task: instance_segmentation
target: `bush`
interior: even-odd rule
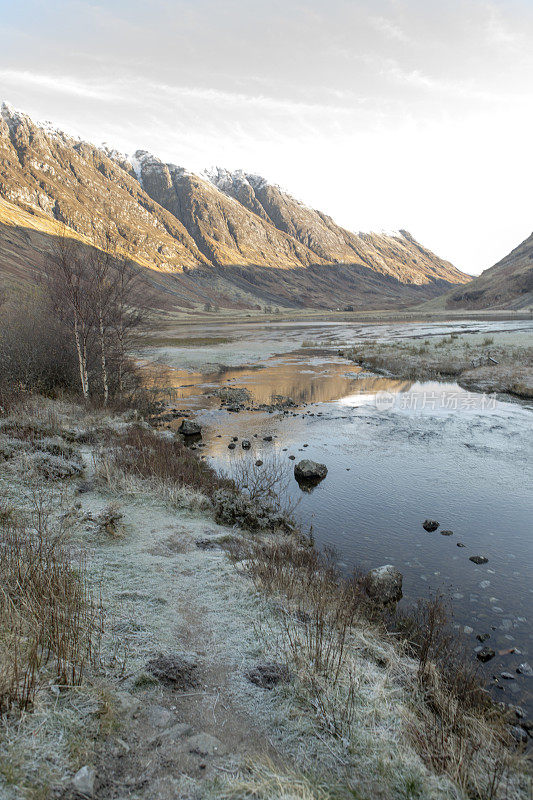
[[[362,652],[381,669],[397,673],[399,685],[411,688],[412,714],[406,718],[406,732],[415,749],[433,773],[448,775],[468,798],[490,798],[516,796],[505,793],[516,765],[511,739],[505,730],[501,713],[488,695],[470,660],[465,660],[465,649],[461,638],[450,625],[446,605],[441,597],[421,603],[416,613],[406,616],[376,607],[366,595],[364,578],[357,573],[346,579],[340,572],[334,552],[321,553],[294,537],[269,541],[253,540],[232,542],[225,546],[230,556],[261,590],[282,603],[277,626],[267,631],[267,641],[275,640],[282,660],[296,676],[298,703],[307,702],[324,731],[348,742],[358,728],[364,695],[357,657]],[[397,643],[393,648],[387,644],[387,639]]]
[[[91,597],[86,578],[84,561],[73,564],[63,531],[59,529],[51,530],[49,526],[49,511],[46,507],[46,499],[38,498],[36,502],[35,527],[22,525],[13,512],[0,514],[0,714],[15,705],[27,710],[31,706],[39,686],[42,670],[46,665],[50,667],[57,683],[64,687],[79,684],[87,664],[93,660],[98,650],[99,635],[101,628],[101,610]]]
[[[179,440],[161,437],[150,429],[132,425],[126,432],[114,435],[108,443],[107,455],[111,466],[141,478],[154,478],[176,487],[189,487],[211,498],[219,488],[232,488],[232,482],[228,479],[219,476],[214,469],[200,459]]]
[[[60,323],[47,311],[45,298],[37,294],[22,302],[3,307],[0,318],[0,386],[4,387],[0,393],[7,396],[2,405],[7,401],[7,397],[13,389],[37,391],[46,394],[77,390],[79,382],[76,355]]]
[[[233,490],[220,489],[214,494],[215,510],[215,519],[218,523],[226,525],[237,525],[242,528],[252,531],[282,530],[293,531],[292,521],[277,508],[275,504],[263,499],[251,499]]]

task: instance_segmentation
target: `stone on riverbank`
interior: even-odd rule
[[[89,798],[94,796],[95,771],[92,767],[85,765],[78,770],[73,779],[71,785],[74,792],[79,796]]]
[[[402,591],[403,575],[397,568],[392,565],[385,565],[369,571],[366,577],[365,586],[368,595],[377,602],[384,605],[397,602],[401,599],[403,595]]]
[[[201,435],[201,426],[197,423],[191,420],[183,420],[178,430],[178,432],[185,436]]]

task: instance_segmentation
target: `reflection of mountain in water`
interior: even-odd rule
[[[229,368],[216,373],[204,373],[170,369],[165,366],[153,364],[145,369],[146,385],[159,393],[162,399],[171,402],[193,398],[202,398],[201,402],[194,403],[194,407],[207,407],[213,405],[205,395],[210,394],[210,387],[226,386],[247,388],[256,404],[268,404],[276,394],[290,397],[297,403],[317,403],[332,401],[354,393],[367,395],[385,391],[393,393],[406,391],[412,386],[411,382],[377,376],[361,378],[349,377],[361,371],[357,366],[348,367],[346,363],[326,362],[315,364],[289,358],[282,361],[278,359],[260,370]]]

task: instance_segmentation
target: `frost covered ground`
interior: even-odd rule
[[[0,435],[9,439],[0,469],[0,487],[4,501],[19,515],[31,514],[37,497],[46,495],[50,514],[67,519],[73,548],[86,554],[91,585],[101,597],[106,616],[100,658],[80,686],[61,688],[45,675],[32,712],[4,715],[0,732],[0,795],[5,799],[75,797],[74,786],[101,800],[187,800],[228,797],[270,800],[397,797],[464,798],[487,781],[487,752],[475,753],[480,765],[465,784],[425,761],[413,733],[424,720],[424,703],[417,687],[415,664],[388,639],[366,624],[351,631],[345,668],[346,682],[328,690],[331,710],[346,700],[342,692],[348,690],[353,713],[341,737],[335,729],[306,679],[306,670],[290,662],[291,681],[268,690],[251,682],[246,673],[260,663],[288,656],[281,643],[290,606],[283,600],[260,593],[247,576],[245,563],[232,564],[217,543],[229,537],[248,539],[248,534],[215,524],[209,502],[194,492],[171,492],[155,484],[110,472],[101,454],[110,432],[128,429],[132,419],[87,412],[69,403],[31,402],[15,419],[3,419]],[[44,437],[53,438],[55,458],[82,467],[68,476],[44,475],[34,452]],[[163,658],[186,659],[195,677],[187,687],[155,676],[149,662]],[[513,770],[500,786],[506,798],[526,797],[527,786]],[[12,436],[14,423],[23,427],[25,446]],[[108,530],[100,520],[117,518],[116,526]]]

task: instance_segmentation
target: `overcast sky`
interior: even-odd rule
[[[352,230],[409,229],[416,238],[469,273],[478,273],[498,260],[533,230],[533,0],[175,0],[0,0],[0,97],[33,116],[98,144],[105,141],[126,153],[145,148],[166,160],[197,170],[214,164],[259,173]]]

